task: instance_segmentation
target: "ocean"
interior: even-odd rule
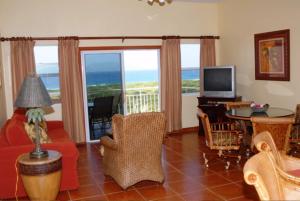
[[[86,73],[86,78],[87,86],[95,85],[120,83],[121,77],[121,75],[117,72],[95,72],[89,73],[90,72]],[[126,71],[125,76],[125,82],[154,82],[159,80],[159,76],[157,71],[147,70],[145,71]],[[59,81],[58,74],[51,74],[51,76],[47,76],[47,74],[41,74],[40,76],[48,90],[52,90],[59,89]],[[192,80],[199,79],[200,75],[199,74],[199,69],[184,69],[186,70],[182,70],[182,80]]]

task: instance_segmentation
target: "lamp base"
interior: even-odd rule
[[[37,158],[38,159],[48,157],[48,151],[43,150],[41,151],[34,151],[30,152],[30,158]]]

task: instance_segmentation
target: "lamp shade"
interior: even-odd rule
[[[22,84],[21,89],[19,93],[15,102],[15,106],[24,108],[28,108],[43,107],[52,105],[52,102],[47,90],[45,86],[39,76],[35,75],[28,75],[24,80]]]

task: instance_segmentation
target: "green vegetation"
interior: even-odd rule
[[[105,85],[101,85],[89,86],[87,88],[88,100],[91,101],[96,97],[105,96],[118,96],[120,93],[120,85],[118,84],[109,84]],[[158,86],[159,86],[157,82],[137,82],[133,83],[126,83],[126,94],[128,95],[149,94],[153,94],[158,93]],[[195,93],[199,92],[200,84],[199,80],[183,80],[182,83],[182,93]],[[48,90],[49,93],[53,100],[54,99],[58,99],[60,98],[60,94],[58,90]]]
[[[182,93],[196,93],[198,92],[199,94],[200,88],[200,81],[198,80],[183,80],[182,83]]]

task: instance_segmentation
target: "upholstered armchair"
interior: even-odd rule
[[[199,107],[198,109],[198,116],[201,120],[205,136],[206,145],[212,150],[219,150],[219,154],[218,152],[219,157],[223,156],[228,158],[229,157],[236,157],[237,159],[236,163],[239,163],[241,156],[238,154],[224,154],[223,151],[235,150],[239,150],[240,148],[241,140],[243,132],[242,131],[237,129],[236,126],[235,122],[212,123],[210,123],[209,119],[207,114],[203,112]],[[208,167],[208,160],[205,153],[203,153],[203,159],[204,157],[206,167]],[[228,169],[231,163],[227,160],[226,162],[225,169]]]
[[[246,163],[244,167],[244,178],[247,184],[254,186],[261,200],[300,200],[300,191],[297,189],[300,189],[300,159],[288,156],[281,151],[278,151],[274,141],[270,133],[266,131],[259,134],[254,137],[254,143],[257,148],[260,152],[249,159]]]
[[[112,125],[113,139],[107,136],[101,137],[100,140],[100,144],[104,147],[103,156],[104,174],[109,175],[124,189],[140,181],[147,180],[156,181],[161,183],[164,179],[163,171],[161,162],[162,158],[162,145],[164,137],[166,133],[166,120],[164,114],[160,112],[151,112],[147,113],[141,113],[125,116],[117,114],[112,117]]]

